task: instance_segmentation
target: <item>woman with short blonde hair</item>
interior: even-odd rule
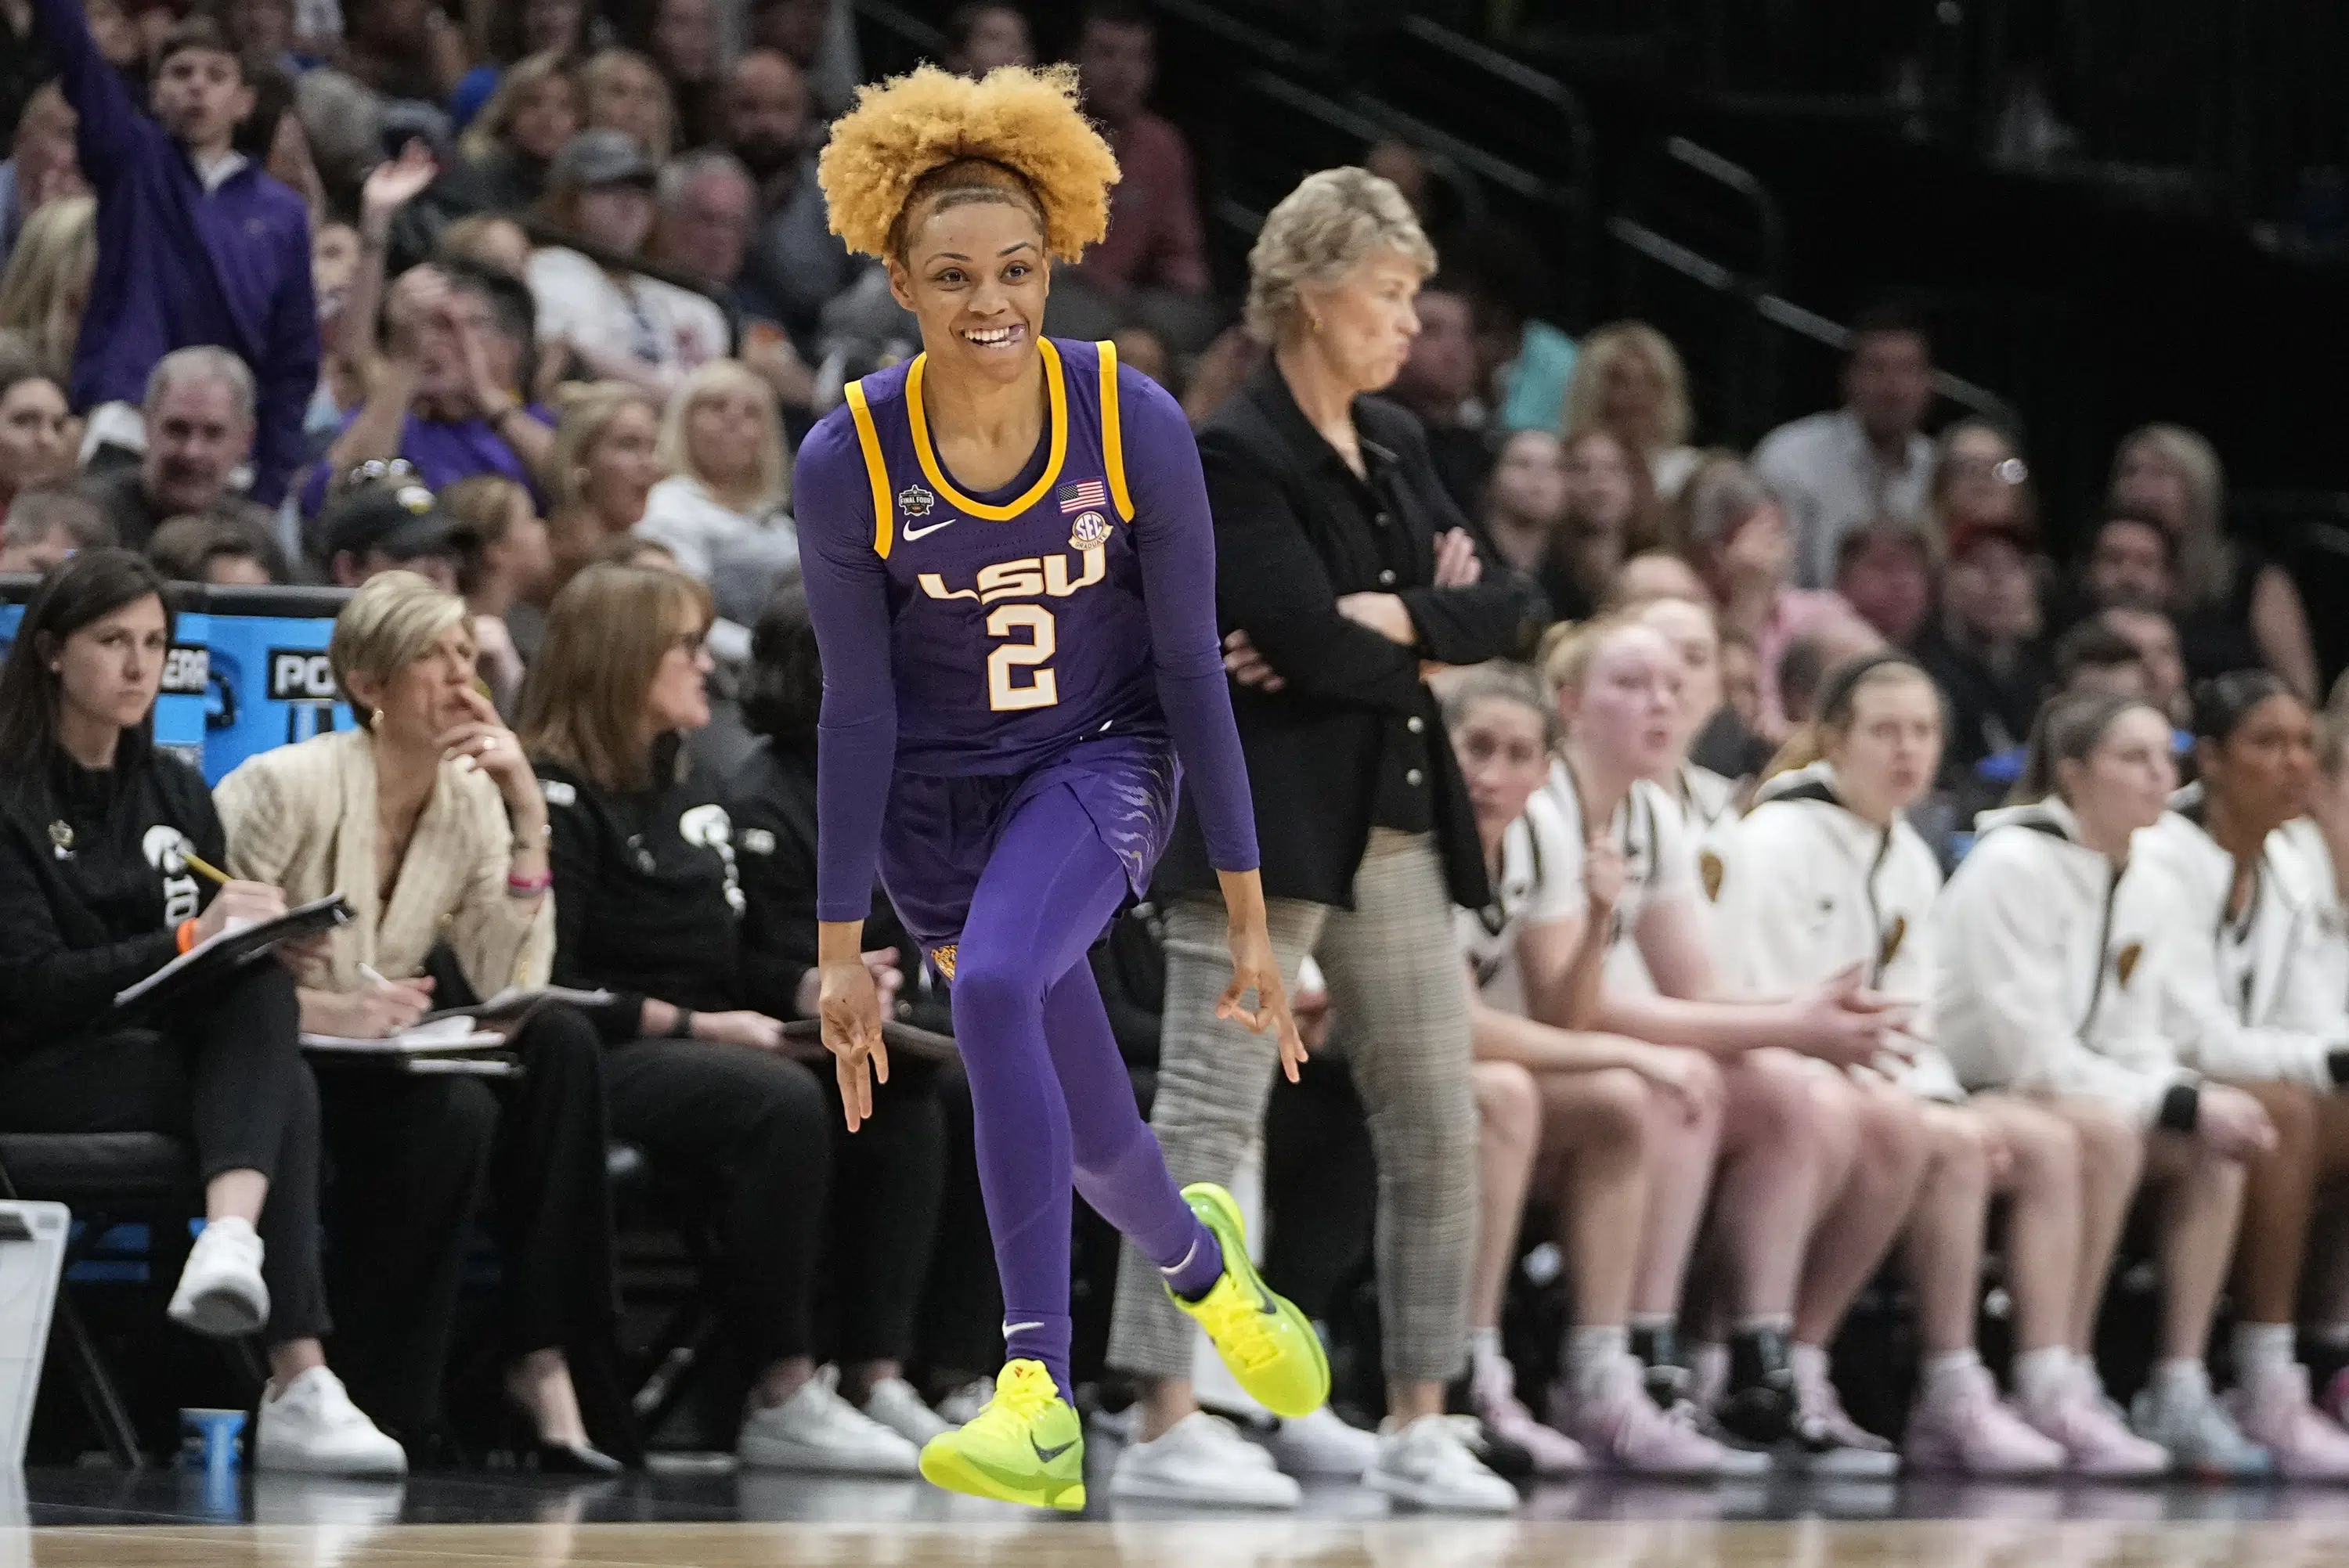
[[[427,1013],[545,984],[554,940],[544,802],[521,746],[476,687],[472,624],[463,601],[412,573],[393,570],[368,580],[338,614],[326,655],[337,686],[363,722],[248,758],[215,791],[235,874],[267,879],[297,902],[342,893],[355,915],[298,974],[301,1027],[315,1035],[373,1040],[401,1033]],[[539,1468],[599,1475],[619,1468],[590,1445],[568,1368],[568,1350],[616,1351],[601,1044],[584,1015],[553,1006],[527,1013],[504,1039],[528,1069],[513,1079],[322,1072],[326,1135],[346,1187],[335,1232],[340,1264],[329,1271],[350,1377],[401,1431],[420,1432],[438,1418],[471,1218],[489,1197],[503,1256],[502,1309],[505,1395],[533,1424]]]
[[[737,359],[711,360],[690,374],[668,401],[654,456],[667,477],[653,488],[636,533],[667,545],[684,570],[708,582],[723,567],[730,574],[748,566],[764,582],[797,561],[797,545],[788,511],[789,471],[779,403],[771,385]],[[763,590],[745,597],[762,603]]]
[[[0,276],[0,331],[20,335],[42,373],[61,386],[69,385],[74,354],[98,255],[95,198],[81,195],[45,204],[27,220]]]
[[[1563,431],[1568,438],[1594,426],[1611,429],[1649,462],[1656,493],[1666,500],[1675,497],[1695,467],[1697,455],[1688,443],[1692,419],[1684,366],[1667,335],[1645,322],[1628,320],[1599,326],[1581,340],[1567,391]]]
[[[1219,622],[1237,630],[1228,658],[1242,684],[1232,698],[1254,806],[1272,953],[1285,979],[1314,956],[1343,1016],[1381,1167],[1378,1261],[1391,1429],[1368,1455],[1371,1485],[1425,1507],[1503,1511],[1516,1501],[1444,1423],[1444,1387],[1470,1365],[1466,1305],[1476,1239],[1477,1139],[1467,979],[1454,945],[1453,907],[1482,908],[1489,900],[1484,848],[1423,663],[1475,665],[1517,650],[1537,596],[1529,581],[1481,552],[1439,481],[1417,421],[1371,397],[1393,382],[1419,326],[1413,300],[1435,264],[1434,252],[1396,187],[1359,167],[1311,173],[1268,217],[1251,253],[1247,325],[1271,354],[1198,433],[1216,534]],[[1167,921],[1167,1007],[1154,1127],[1178,1181],[1227,1181],[1261,1125],[1277,1057],[1267,1043],[1216,1013],[1226,969],[1226,910],[1196,819],[1185,812],[1157,875]],[[1146,1380],[1139,1441],[1120,1459],[1116,1483],[1131,1495],[1183,1495],[1200,1502],[1282,1503],[1193,1418],[1192,1336],[1148,1261],[1130,1247],[1121,1274],[1110,1360]]]
[[[938,1106],[916,1074],[879,1090],[892,1110],[848,1141],[834,1082],[782,1052],[781,1020],[796,1016],[800,980],[762,949],[743,861],[776,852],[771,833],[738,829],[729,789],[685,749],[686,736],[709,723],[708,590],[675,570],[598,563],[585,570],[556,597],[523,699],[523,733],[548,800],[558,914],[554,971],[558,983],[606,991],[612,999],[590,1010],[605,1041],[612,1132],[705,1201],[732,1280],[726,1314],[754,1382],[736,1449],[742,1466],[911,1478],[918,1442],[944,1428],[902,1377],[903,1334],[885,1319],[918,1294],[935,1226],[943,1156]],[[857,1241],[827,1261],[843,1305],[837,1368],[817,1368],[812,1317],[819,1258],[830,1226],[853,1212]],[[862,1212],[867,1189],[885,1180],[865,1161],[880,1161],[899,1201],[879,1220]],[[877,985],[894,995],[898,973],[876,953]]]

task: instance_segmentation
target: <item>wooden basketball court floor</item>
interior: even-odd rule
[[[1117,1508],[1081,1519],[1040,1518],[904,1484],[724,1477],[638,1478],[582,1489],[518,1478],[429,1477],[395,1487],[271,1477],[207,1488],[197,1474],[33,1471],[13,1499],[0,1493],[0,1568],[2349,1568],[2349,1490],[2059,1489],[1783,1484],[1746,1491],[1577,1486],[1538,1489],[1517,1518],[1495,1521],[1388,1514],[1381,1501],[1353,1488],[1314,1489],[1300,1514],[1254,1518]]]

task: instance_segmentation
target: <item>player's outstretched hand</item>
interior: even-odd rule
[[[860,954],[845,962],[821,965],[818,1013],[823,1042],[833,1055],[847,1130],[854,1133],[872,1114],[873,1082],[887,1082],[888,1060],[883,1036],[881,1001],[873,971]]]

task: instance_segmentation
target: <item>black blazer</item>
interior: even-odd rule
[[[1268,359],[1200,432],[1199,447],[1215,521],[1220,628],[1244,631],[1286,685],[1278,694],[1235,686],[1232,702],[1248,767],[1268,895],[1351,908],[1354,878],[1382,804],[1433,831],[1454,902],[1480,908],[1490,896],[1472,811],[1433,696],[1419,674],[1422,660],[1463,665],[1524,653],[1538,628],[1541,597],[1532,583],[1485,552],[1482,582],[1466,589],[1433,587],[1434,539],[1465,521],[1443,490],[1419,422],[1402,407],[1377,398],[1358,398],[1353,412],[1370,480],[1359,479],[1301,413],[1276,364]],[[1209,889],[1216,885],[1187,795],[1157,882],[1164,894]],[[1351,592],[1395,592],[1408,605],[1421,643],[1407,649],[1340,614],[1335,601]]]

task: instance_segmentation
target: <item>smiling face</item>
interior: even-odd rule
[[[160,600],[150,593],[98,618],[63,638],[54,657],[57,676],[60,728],[87,732],[130,728],[143,722],[157,698],[169,644],[169,621]]]
[[[1572,739],[1581,748],[1628,777],[1648,778],[1668,768],[1673,758],[1683,715],[1683,657],[1660,632],[1642,624],[1615,629],[1593,654],[1579,689],[1560,692],[1560,716]]]
[[[902,258],[888,263],[892,293],[919,322],[924,347],[936,369],[1005,385],[1019,377],[1035,363],[1050,283],[1042,225],[1029,204],[1009,191],[983,194],[957,191],[933,201],[907,226]]]
[[[232,471],[250,456],[254,429],[251,419],[241,410],[235,388],[224,379],[206,376],[184,377],[167,385],[145,418],[149,446],[142,468],[143,485],[150,498],[165,516],[208,511],[223,494]]]
[[[1524,812],[1526,802],[1546,779],[1550,766],[1542,713],[1508,696],[1485,696],[1472,703],[1451,731],[1451,739],[1463,773],[1480,834],[1489,845]]]

